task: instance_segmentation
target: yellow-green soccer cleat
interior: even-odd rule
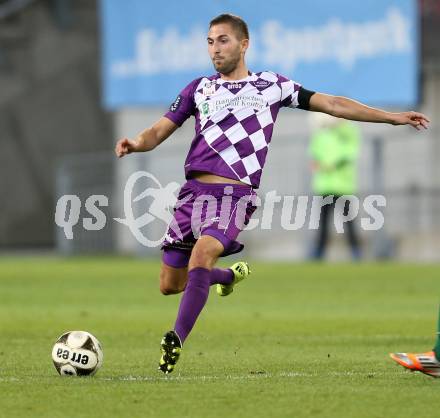
[[[171,373],[174,369],[175,365],[179,359],[182,347],[182,344],[178,335],[173,331],[168,331],[164,336],[161,341],[161,349],[162,355],[159,361],[159,368],[157,368],[166,374]]]
[[[234,264],[230,267],[233,273],[234,277],[232,283],[228,285],[217,284],[216,288],[218,295],[222,296],[226,296],[233,292],[234,286],[241,281],[248,277],[251,273],[248,263],[242,261]]]

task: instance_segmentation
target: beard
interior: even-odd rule
[[[227,75],[234,71],[237,67],[239,62],[240,62],[240,54],[236,54],[238,55],[232,57],[228,59],[224,59],[221,61],[213,61],[214,66],[217,72]]]

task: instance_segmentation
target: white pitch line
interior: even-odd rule
[[[283,372],[275,374],[269,373],[260,373],[241,375],[232,375],[220,376],[216,375],[188,376],[182,376],[178,374],[173,376],[132,376],[110,377],[91,377],[91,379],[99,381],[112,381],[139,382],[144,381],[148,382],[177,381],[187,381],[230,380],[252,380],[261,379],[284,378],[313,378],[336,377],[347,377],[351,376],[362,377],[377,377],[389,375],[398,373],[386,372],[366,372],[348,371],[320,373],[300,372]],[[34,377],[28,378],[6,377],[0,377],[0,382],[23,382],[33,380],[39,380],[39,378]]]

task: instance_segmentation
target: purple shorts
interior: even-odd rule
[[[178,268],[187,266],[193,247],[200,236],[209,235],[217,239],[222,243],[224,250],[221,257],[240,252],[244,246],[236,240],[239,234],[246,226],[256,208],[255,204],[256,194],[251,186],[238,184],[218,183],[202,183],[192,178],[184,184],[179,193],[178,200],[174,208],[174,218],[170,224],[162,246],[164,251],[163,258],[164,263],[170,266]]]

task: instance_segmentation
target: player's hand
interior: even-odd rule
[[[412,111],[408,112],[404,112],[395,114],[393,119],[392,124],[397,125],[409,125],[413,126],[416,130],[428,129],[430,121],[424,114]]]
[[[116,145],[115,150],[116,155],[120,158],[126,155],[136,151],[136,145],[135,141],[129,140],[128,138],[124,138],[120,140],[119,140]]]

